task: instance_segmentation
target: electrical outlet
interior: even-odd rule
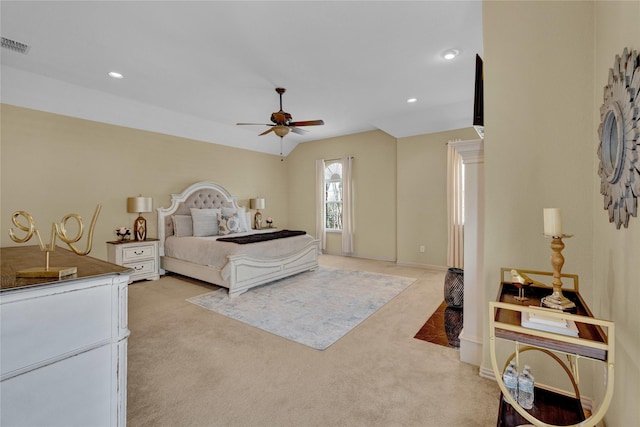
[[[424,253],[425,251],[425,246],[423,245],[421,245],[419,249],[420,251],[420,253]]]

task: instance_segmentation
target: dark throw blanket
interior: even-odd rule
[[[298,230],[282,230],[269,233],[261,233],[243,236],[218,238],[217,241],[231,242],[239,244],[244,244],[260,242],[289,237],[297,236],[306,234],[306,231]]]

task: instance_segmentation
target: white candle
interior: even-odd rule
[[[548,236],[562,236],[562,224],[561,213],[559,209],[555,208],[543,208],[544,220],[544,234]]]

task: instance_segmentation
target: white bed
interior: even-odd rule
[[[236,199],[224,188],[214,182],[199,182],[190,186],[181,193],[171,195],[171,205],[167,208],[158,208],[158,232],[162,273],[172,272],[194,278],[228,288],[230,297],[235,297],[253,287],[318,267],[319,241],[308,234],[256,243],[244,244],[216,242],[219,237],[231,237],[275,231],[270,229],[252,230],[224,235],[201,236],[201,214],[209,215],[214,210],[236,211],[239,218],[251,225],[250,214],[242,207],[238,206]],[[193,230],[198,232],[196,236],[190,236],[182,230],[182,224],[191,219]]]

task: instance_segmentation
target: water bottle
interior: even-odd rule
[[[511,362],[503,374],[503,381],[510,395],[517,401],[518,395],[518,376],[516,367],[514,361]],[[503,400],[506,402],[507,400],[505,396],[503,396]]]
[[[518,396],[517,401],[520,406],[525,409],[532,409],[533,405],[534,397],[534,378],[531,374],[530,366],[526,365],[525,366],[522,373],[518,377]]]

